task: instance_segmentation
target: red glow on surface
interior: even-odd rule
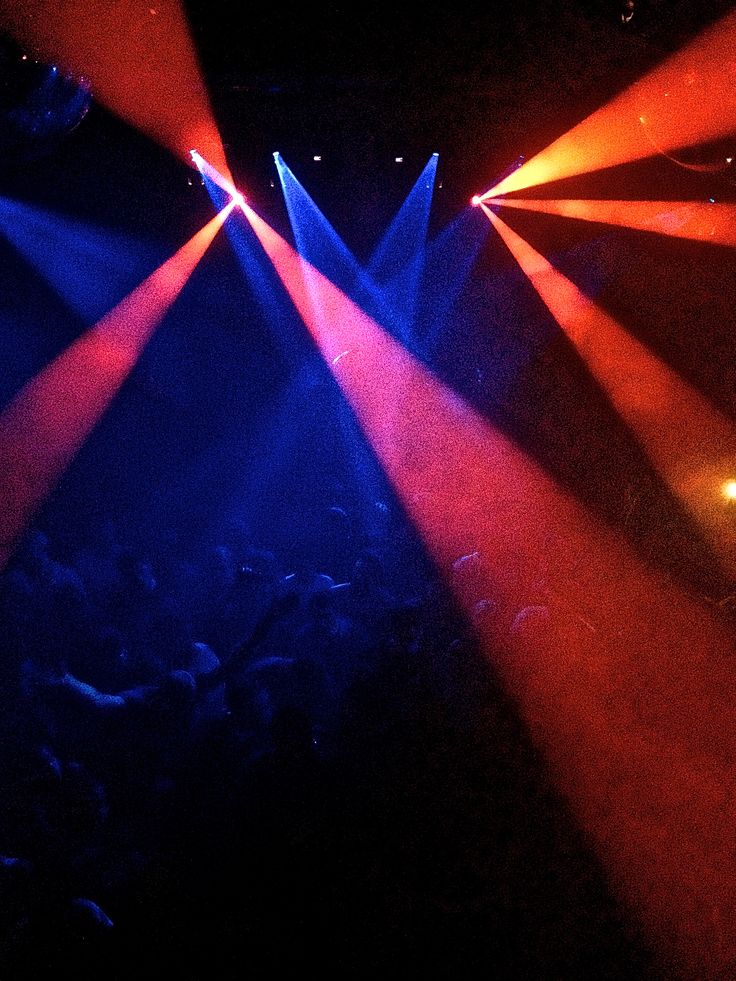
[[[183,287],[232,208],[231,204],[217,215],[174,255],[20,390],[0,416],[0,570],[4,567],[33,515],[52,491],[133,368],[148,341]]]
[[[179,0],[160,0],[153,9],[146,4],[122,2],[91,3],[87,0],[0,0],[0,25],[41,58],[88,79],[99,102],[189,163],[189,149],[195,147],[225,175],[230,176],[221,139],[213,115],[186,20]]]
[[[248,207],[247,217],[358,419],[382,465],[435,560],[469,613],[484,598],[496,602],[495,613],[477,628],[507,690],[513,695],[557,782],[604,861],[615,889],[642,921],[666,962],[698,977],[710,976],[736,956],[736,856],[731,842],[734,814],[733,763],[736,740],[732,639],[702,607],[656,573],[644,567],[613,532],[597,524],[518,449],[435,377],[306,261]],[[519,619],[517,612],[534,604],[549,607],[551,622],[531,612]]]
[[[708,403],[706,399],[594,303],[484,204],[483,209],[546,305],[608,395],[618,412],[639,440],[656,469],[697,520],[726,569],[733,574],[736,570],[736,528],[731,517],[722,506],[720,490],[724,475],[734,471],[736,464],[736,434],[731,423]]]
[[[688,45],[566,133],[484,194],[484,199],[651,156],[654,151],[668,152],[729,135],[736,129],[736,87],[732,84],[736,67],[736,13],[731,13],[709,28]]]
[[[696,202],[604,200],[537,200],[501,198],[487,200],[486,204],[513,208],[607,224],[687,239],[732,247],[736,246],[736,205]]]

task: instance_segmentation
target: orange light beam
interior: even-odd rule
[[[38,57],[88,79],[98,102],[190,164],[189,150],[198,149],[227,179],[232,179],[180,0],[0,0],[0,26]]]
[[[483,200],[549,182],[641,159],[652,155],[651,136],[664,153],[729,135],[736,129],[736,88],[733,83],[736,66],[736,12],[732,12],[706,30],[683,49],[670,57],[615,98],[582,121],[481,196]]]
[[[732,787],[736,742],[733,639],[702,606],[639,561],[618,535],[596,522],[532,462],[302,258],[247,206],[245,213],[439,569],[445,573],[468,614],[482,598],[493,599],[497,612],[477,627],[503,684],[515,700],[557,783],[602,858],[617,893],[643,922],[672,976],[711,977],[736,955],[736,858],[731,837],[736,808]],[[535,594],[535,583],[547,576],[552,623],[513,619]]]
[[[722,482],[736,473],[736,436],[733,425],[698,392],[586,296],[483,203],[484,211],[544,302],[643,447],[656,470],[693,515],[729,574],[736,573],[736,527],[721,498]]]
[[[724,246],[736,247],[736,205],[713,203],[665,201],[591,200],[536,200],[508,198],[489,199],[486,204],[525,210],[611,225]]]
[[[0,415],[0,571],[6,565],[29,522],[56,485],[133,368],[144,348],[185,284],[232,208],[232,202],[212,219],[168,260],[20,390]]]

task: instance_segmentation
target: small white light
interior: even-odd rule
[[[404,158],[402,157],[404,156],[399,156],[395,157],[395,162],[398,163],[403,163]]]
[[[317,162],[321,162],[322,160],[322,156],[320,155],[314,155],[313,157],[313,161]]]

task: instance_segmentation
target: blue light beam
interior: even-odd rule
[[[384,287],[387,301],[398,317],[399,338],[403,343],[411,345],[420,288],[426,255],[426,242],[438,161],[438,156],[435,152],[430,158],[370,259],[367,270],[371,279]]]
[[[134,288],[150,272],[152,260],[155,266],[163,258],[158,254],[153,257],[140,243],[129,237],[82,223],[62,215],[50,213],[10,199],[0,198],[0,232],[49,285],[65,304],[88,325],[95,322]]]
[[[405,332],[401,315],[393,306],[385,288],[377,284],[366,270],[362,267],[280,155],[274,154],[297,251],[308,263],[324,275],[361,308],[396,336],[403,336]],[[316,295],[312,298],[317,302],[320,297]]]
[[[240,208],[236,207],[231,217],[225,224],[224,229],[254,297],[264,316],[281,356],[292,371],[302,362],[306,343],[300,321],[280,281]],[[234,196],[229,189],[224,189],[216,171],[208,165],[202,166],[198,164],[205,186],[216,210],[220,210]]]

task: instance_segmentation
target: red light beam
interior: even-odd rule
[[[232,208],[232,203],[217,215],[139,286],[20,390],[0,415],[0,569],[5,567],[29,521],[54,488],[129,374],[150,338],[185,284]]]
[[[497,602],[496,614],[479,626],[484,645],[548,761],[555,778],[602,857],[618,893],[644,923],[666,962],[693,977],[711,977],[736,955],[736,861],[731,834],[736,810],[732,788],[736,711],[732,697],[736,668],[731,653],[732,639],[703,608],[657,574],[645,568],[618,536],[596,523],[519,450],[479,416],[299,255],[248,207],[249,220],[439,568],[445,572],[468,614],[483,597]],[[514,616],[527,603],[544,566],[551,585],[551,622]]]
[[[90,80],[94,95],[103,105],[189,163],[189,150],[196,148],[224,175],[232,179],[180,0],[96,0],[0,0],[0,25],[39,57]]]
[[[233,184],[231,180],[224,176],[213,166],[206,160],[202,156],[196,149],[191,149],[190,154],[193,162],[203,176],[207,178],[233,197],[236,205],[242,205],[244,202],[244,198]]]
[[[736,247],[736,205],[695,202],[604,200],[538,200],[503,198],[486,200],[485,204],[520,209],[616,226],[730,247]]]
[[[732,84],[736,66],[736,13],[732,12],[705,31],[682,50],[672,56],[607,104],[596,111],[482,195],[484,199],[652,156],[652,137],[660,150],[665,153],[729,135],[736,129],[736,87]]]
[[[736,472],[736,434],[731,423],[699,393],[588,298],[539,253],[483,204],[484,211],[544,302],[643,447],[658,472],[693,515],[729,574],[736,572],[736,529],[729,511],[724,508],[721,493],[722,482]]]

